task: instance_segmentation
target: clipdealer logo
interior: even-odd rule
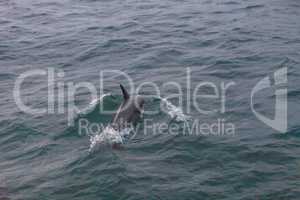
[[[268,76],[267,76],[259,81],[252,90],[251,93],[251,109],[255,116],[261,121],[267,125],[275,130],[280,132],[283,133],[287,132],[287,108],[288,110],[287,93],[288,92],[287,85],[288,80],[287,77],[287,67],[284,67],[274,72],[274,77],[273,81],[274,83],[272,86],[272,79]],[[272,119],[268,118],[255,110],[253,98],[255,93],[265,89],[271,88],[275,86],[275,112],[274,119]]]
[[[48,68],[48,70],[32,70],[22,73],[16,80],[13,94],[16,104],[20,110],[28,114],[55,114],[57,110],[58,114],[67,113],[69,125],[73,125],[74,116],[81,111],[76,106],[74,101],[76,90],[79,88],[84,88],[89,89],[92,99],[98,99],[98,95],[96,86],[89,82],[81,82],[77,83],[71,82],[56,81],[55,77],[60,78],[64,78],[64,72],[60,70],[57,74],[53,68]],[[276,70],[271,77],[267,76],[260,80],[251,91],[251,110],[260,121],[277,131],[283,133],[287,132],[287,103],[287,84],[288,80],[287,73],[287,67],[283,67],[283,68]],[[201,114],[208,115],[218,113],[225,114],[226,91],[237,84],[235,82],[223,83],[218,87],[214,82],[201,82],[194,87],[191,87],[191,72],[189,68],[187,68],[187,95],[187,100],[188,104],[186,107],[188,115],[192,107]],[[47,77],[47,81],[48,103],[47,108],[32,108],[24,103],[21,96],[21,86],[25,79],[32,78],[36,76]],[[275,113],[274,118],[268,118],[256,110],[254,102],[254,95],[260,91],[275,88]],[[172,94],[169,98],[174,97],[179,98],[179,102],[183,103],[184,92],[180,83],[174,82],[166,82],[161,89],[154,82],[143,82],[137,89],[136,94],[146,85],[151,85],[156,91],[157,96],[162,95],[165,88],[163,87],[172,86],[179,90],[178,94]],[[204,110],[199,107],[197,100],[200,99],[206,98],[219,100],[220,104],[220,108],[212,110]],[[114,70],[108,71],[116,75],[125,77],[130,82],[130,91],[134,91],[134,83],[130,76],[121,71]],[[212,89],[213,94],[198,94],[203,87]],[[103,82],[104,72],[100,71],[100,78],[101,82],[100,87],[100,94],[103,94]],[[67,93],[67,104],[65,109],[65,101],[64,96],[65,92]],[[58,87],[58,91],[54,92],[54,87]],[[182,108],[183,104],[180,104],[178,108]],[[55,110],[55,105],[58,105],[58,109]],[[67,92],[63,89],[67,86]],[[58,102],[54,101],[58,99]],[[171,108],[174,107],[172,104]]]

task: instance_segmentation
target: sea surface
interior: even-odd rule
[[[143,199],[226,199],[230,200],[247,199],[299,199],[300,193],[300,0],[107,0],[0,0],[0,199],[25,200],[57,200],[70,199],[74,200]],[[287,69],[287,105],[287,129],[281,132],[260,121],[251,108],[251,92],[257,83],[265,77],[274,77],[274,73],[281,69]],[[149,84],[141,87],[140,94],[145,96],[145,111],[157,111],[153,114],[145,113],[136,132],[120,133],[106,130],[113,115],[102,112],[116,110],[122,101],[120,82],[129,88],[129,80],[120,71],[127,74],[136,87],[146,82],[151,82],[158,86],[161,94],[154,93],[154,87]],[[260,114],[272,119],[275,115],[276,87],[272,86],[254,94],[253,108]],[[195,129],[186,134],[185,124],[191,125],[195,121],[200,123],[234,125],[234,132],[200,134]],[[104,124],[104,128],[97,134],[80,133],[78,123],[82,119],[99,124]],[[201,89],[202,93],[214,95],[211,99],[204,96],[196,99],[201,110],[212,111],[207,113],[199,112],[193,103],[192,94],[201,83],[209,83],[208,87]],[[157,124],[165,124],[177,127],[172,131],[164,129],[159,133],[154,129],[147,127],[143,118]],[[50,112],[30,113],[21,109],[17,99],[31,108],[50,108]],[[179,83],[183,92],[181,102],[169,97],[178,91],[170,84],[166,86],[167,82]],[[39,74],[25,78],[18,90],[17,83],[23,76],[34,72]],[[222,84],[233,84],[226,90],[225,99],[221,98]],[[81,86],[73,93],[74,99],[70,98],[69,88],[74,85]],[[97,92],[96,98],[86,87],[93,85]],[[55,82],[49,82],[48,74],[54,70]],[[72,102],[78,107],[78,111],[72,112]],[[115,142],[122,143],[117,149],[111,146]],[[101,72],[110,72],[104,78],[100,78]],[[54,87],[54,98],[49,98]],[[165,110],[160,108],[165,103]]]

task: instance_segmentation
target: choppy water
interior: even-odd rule
[[[299,0],[255,0],[251,1],[225,0],[147,1],[131,0],[98,1],[94,0],[47,0],[43,1],[9,0],[0,0],[0,140],[0,198],[19,199],[228,199],[298,199],[300,195],[300,137],[299,108],[300,4]],[[76,127],[69,127],[67,114],[54,113],[34,115],[24,113],[17,107],[13,97],[14,83],[21,73],[34,69],[46,69],[64,70],[65,76],[60,81],[75,83],[89,81],[99,87],[99,70],[121,70],[131,76],[137,85],[145,81],[153,81],[161,87],[167,80],[186,84],[186,68],[191,69],[191,85],[193,89],[200,81],[208,81],[218,84],[232,81],[237,84],[226,93],[226,112],[207,115],[200,114],[193,109],[187,115],[185,106],[180,107],[174,102],[169,102],[169,112],[144,117],[160,122],[182,124],[180,120],[170,120],[175,116],[184,116],[204,122],[213,122],[222,117],[236,126],[235,134],[230,136],[196,135],[146,134],[141,131],[134,137],[125,137],[122,149],[101,148],[90,152],[91,141],[88,135],[79,135]],[[288,129],[286,133],[280,134],[257,119],[250,109],[250,92],[257,82],[282,67],[288,67]],[[38,108],[47,107],[47,82],[45,77],[38,76],[22,85],[22,98],[26,104]],[[118,83],[124,81],[116,76],[106,81],[105,92],[113,95],[103,102],[105,109],[115,109],[121,102]],[[263,91],[255,100],[255,106],[262,113],[273,114],[275,93]],[[111,116],[99,114],[98,109],[92,108],[89,112],[80,114],[76,118],[84,117],[93,122],[109,123]],[[76,93],[76,105],[84,109],[92,101],[89,92],[83,89]],[[219,108],[221,101],[202,101],[203,108]],[[157,109],[159,102],[154,97],[147,100],[147,109]],[[162,97],[172,94],[173,89],[165,89]],[[69,99],[63,98],[64,107],[68,107]],[[183,104],[187,105],[192,100],[185,98]],[[150,89],[144,89],[144,94],[151,93]],[[97,102],[96,107],[102,103]]]

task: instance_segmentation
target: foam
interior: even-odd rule
[[[110,126],[108,126],[99,134],[98,134],[90,136],[90,147],[89,151],[93,151],[96,147],[108,145],[117,144],[123,144],[124,142],[125,136],[129,135],[132,129],[128,128],[126,128],[120,131],[115,130],[115,129]]]

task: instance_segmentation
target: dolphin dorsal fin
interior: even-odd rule
[[[122,84],[120,84],[120,87],[122,91],[124,100],[125,100],[129,99],[129,95],[125,88],[124,88]]]

